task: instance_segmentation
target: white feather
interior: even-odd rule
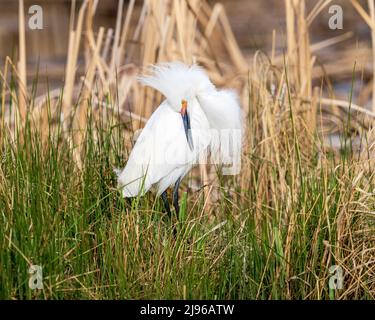
[[[180,62],[172,62],[168,63],[163,63],[151,67],[152,74],[148,76],[142,76],[138,78],[141,83],[155,89],[163,94],[166,98],[171,106],[178,112],[180,111],[182,99],[188,100],[195,97],[200,93],[206,92],[215,91],[215,87],[209,79],[203,69],[196,65],[188,66]]]
[[[157,185],[157,194],[159,195],[172,184],[176,182],[179,177],[183,177],[198,160],[198,159],[208,148],[210,141],[210,136],[207,134],[202,136],[201,131],[208,133],[209,124],[196,99],[190,101],[189,107],[191,110],[191,124],[194,147],[192,152],[189,148],[181,119],[181,115],[173,110],[167,101],[163,102],[152,115],[146,125],[136,142],[124,170],[121,173],[118,180],[119,186],[123,188],[123,195],[126,197],[133,197],[138,195],[142,195],[149,190],[152,185]]]
[[[226,174],[234,174],[239,173],[240,165],[240,159],[242,147],[243,129],[244,125],[243,120],[244,118],[239,103],[237,94],[231,90],[220,90],[213,92],[208,92],[198,95],[198,99],[207,117],[211,127],[216,133],[213,132],[210,148],[212,158],[215,164],[219,164],[232,165],[231,169],[227,168]]]
[[[118,177],[118,185],[122,188],[124,197],[132,197],[145,194],[153,185],[157,186],[157,194],[159,195],[178,180],[186,175],[193,165],[205,158],[210,150],[218,162],[225,164],[234,164],[241,152],[242,126],[241,112],[236,94],[232,91],[224,90],[218,91],[201,68],[195,65],[190,66],[177,62],[154,66],[152,75],[139,78],[141,82],[161,92],[167,98],[153,113],[136,142],[125,167]],[[191,150],[188,145],[180,112],[182,100],[186,100],[188,105],[187,109],[189,114],[194,148]],[[212,129],[217,130],[221,133],[226,130],[232,135],[228,144],[226,138],[213,133]]]

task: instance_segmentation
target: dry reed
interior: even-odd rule
[[[216,86],[237,88],[245,114],[252,119],[245,144],[251,155],[265,162],[258,167],[258,178],[254,209],[257,236],[261,237],[264,203],[284,208],[279,227],[287,226],[283,256],[285,260],[285,275],[289,282],[286,287],[287,297],[292,298],[292,281],[297,277],[292,269],[293,241],[297,236],[296,224],[300,217],[298,212],[292,210],[299,189],[303,187],[301,167],[302,163],[308,167],[313,160],[311,145],[317,144],[315,138],[328,130],[327,122],[335,122],[341,127],[333,129],[344,132],[365,130],[370,148],[361,150],[360,161],[351,163],[357,176],[353,178],[346,172],[343,177],[342,185],[338,186],[348,206],[337,209],[338,232],[336,247],[326,242],[322,264],[329,266],[333,260],[346,267],[349,274],[348,289],[340,297],[349,297],[360,287],[367,287],[361,279],[374,273],[374,269],[363,271],[365,264],[371,264],[373,254],[362,256],[363,252],[372,250],[367,233],[350,229],[354,213],[364,211],[373,214],[371,205],[372,189],[359,184],[362,178],[373,171],[373,162],[364,151],[374,152],[374,134],[372,129],[375,117],[375,80],[364,96],[373,95],[372,110],[337,98],[333,95],[324,96],[316,80],[322,77],[329,77],[338,72],[351,75],[353,71],[353,52],[344,52],[341,59],[323,69],[315,64],[317,51],[350,38],[350,33],[315,44],[310,43],[310,27],[314,20],[331,1],[319,1],[308,14],[304,0],[285,0],[287,54],[277,55],[275,47],[277,32],[273,31],[271,57],[258,51],[249,61],[242,53],[236,41],[223,6],[218,3],[211,6],[205,1],[192,0],[144,1],[137,17],[135,13],[135,0],[129,0],[127,6],[120,0],[114,29],[94,26],[97,1],[84,0],[75,18],[75,0],[72,6],[64,87],[36,98],[34,109],[28,104],[23,0],[19,0],[19,62],[16,68],[8,57],[2,74],[1,131],[12,131],[15,114],[6,116],[11,92],[7,80],[12,69],[18,80],[18,112],[23,126],[29,114],[33,124],[39,124],[41,132],[48,131],[48,122],[39,120],[46,116],[47,101],[51,99],[54,116],[58,116],[57,103],[62,98],[62,117],[58,120],[66,130],[65,137],[70,142],[78,169],[84,168],[85,136],[90,115],[117,113],[124,119],[131,120],[131,127],[126,127],[124,136],[130,139],[130,132],[142,127],[162,98],[159,93],[139,85],[136,79],[137,74],[146,70],[149,65],[164,61],[178,60],[203,65]],[[373,1],[369,1],[369,13],[355,0],[351,4],[372,30],[372,51],[365,47],[355,54],[364,60],[372,58],[373,68],[370,76],[375,75],[375,17]],[[241,189],[233,195],[233,203],[240,203],[246,199],[250,181],[254,182],[254,173],[252,167],[257,160],[251,157],[244,160],[242,175],[238,178]],[[200,166],[200,179],[195,179],[193,187],[219,184],[213,168]],[[327,145],[323,143],[320,149],[322,184],[327,182]],[[210,204],[218,197],[217,188],[205,188],[205,210],[214,210]],[[323,186],[325,203],[319,223],[328,216],[327,202],[331,201],[327,186]],[[319,285],[308,294],[320,297],[325,279],[319,278]],[[78,73],[79,58],[83,51],[85,59],[84,72]],[[361,203],[353,199],[348,187],[360,193]],[[348,115],[354,116],[348,130],[344,125]],[[295,146],[290,143],[289,136],[295,137]],[[318,234],[313,237],[313,245],[318,243]],[[277,280],[281,277],[281,269],[277,269]],[[369,223],[362,218],[362,227]],[[277,179],[272,178],[276,167]],[[314,270],[314,261],[308,267]],[[277,240],[279,233],[271,235]],[[293,182],[286,180],[289,174]]]

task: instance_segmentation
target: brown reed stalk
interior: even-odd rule
[[[373,73],[373,77],[372,84],[373,82],[372,101],[372,109],[374,113],[375,111],[375,77],[374,79],[375,73],[375,8],[374,1],[372,0],[368,0],[368,4],[370,13],[371,20],[372,22],[371,27],[372,47],[372,59]]]
[[[19,55],[18,68],[19,72],[18,83],[19,88],[18,95],[18,107],[20,120],[18,125],[22,126],[25,122],[27,110],[27,81],[26,58],[26,44],[25,27],[24,0],[19,0]]]

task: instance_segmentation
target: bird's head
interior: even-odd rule
[[[193,148],[193,144],[191,135],[190,118],[190,110],[189,106],[191,101],[201,94],[215,90],[214,86],[203,69],[196,65],[189,66],[180,62],[173,62],[169,63],[163,63],[158,65],[152,66],[150,75],[143,76],[139,78],[142,84],[152,87],[163,94],[166,98],[170,106],[175,112],[179,112],[181,115],[185,130],[187,140],[191,149]]]
[[[166,98],[170,106],[177,112],[181,112],[182,103],[187,103],[187,111],[189,107],[189,102],[201,93],[208,92],[216,89],[202,68],[196,65],[190,65],[190,66],[180,62],[171,62],[169,63],[162,63],[151,67],[150,75],[147,75],[139,77],[140,82],[143,84],[151,87],[163,94]]]

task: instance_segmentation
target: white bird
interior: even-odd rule
[[[172,62],[153,66],[151,75],[138,78],[142,84],[152,87],[163,94],[166,98],[154,112],[149,119],[135,143],[125,167],[118,177],[118,185],[121,189],[124,197],[133,197],[144,195],[151,187],[156,186],[157,190],[157,195],[162,197],[167,214],[171,215],[170,207],[167,198],[166,191],[169,186],[175,184],[173,192],[173,204],[177,215],[179,211],[178,196],[179,184],[183,178],[195,164],[203,162],[211,153],[211,160],[218,164],[231,165],[231,173],[238,173],[240,164],[240,158],[242,143],[242,115],[236,92],[228,90],[217,90],[201,67],[194,65],[189,66],[179,62]]]

